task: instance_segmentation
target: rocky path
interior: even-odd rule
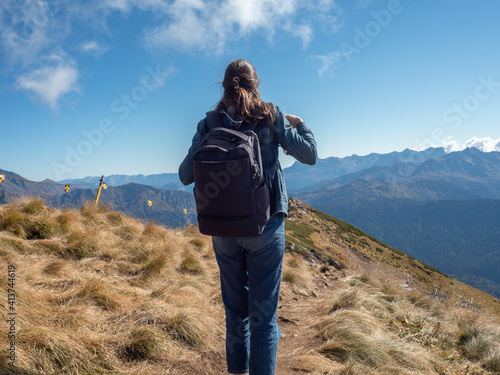
[[[282,297],[278,312],[278,319],[282,333],[282,337],[279,344],[277,367],[276,375],[283,375],[313,373],[315,368],[322,363],[324,365],[325,359],[314,351],[314,349],[320,347],[322,343],[321,339],[314,337],[314,333],[311,326],[316,318],[320,316],[320,306],[328,296],[334,293],[338,285],[334,279],[325,280],[319,279],[314,282],[315,286],[309,290],[305,290],[298,287],[286,287],[282,292]]]

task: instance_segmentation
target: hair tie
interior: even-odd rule
[[[234,76],[232,80],[234,84],[234,88],[235,90],[239,88],[240,78],[238,76]]]

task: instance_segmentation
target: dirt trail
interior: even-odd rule
[[[298,371],[297,366],[304,369],[304,365],[299,365],[298,358],[302,356],[310,355],[314,355],[313,349],[318,348],[322,343],[320,339],[314,337],[311,326],[315,318],[319,316],[319,311],[321,304],[329,295],[333,295],[338,285],[334,278],[331,278],[326,280],[318,279],[314,281],[315,286],[309,290],[302,289],[299,287],[287,287],[282,290],[281,296],[281,300],[278,311],[278,320],[282,332],[282,336],[279,345],[276,375],[303,374],[309,372],[304,370]]]

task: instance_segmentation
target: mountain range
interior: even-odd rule
[[[437,148],[433,157],[403,161],[401,155],[393,155],[395,163],[385,166],[372,164],[367,169],[320,181],[321,172],[309,171],[310,181],[317,181],[290,194],[312,206],[350,223],[416,258],[494,295],[500,295],[500,152],[485,153],[473,148],[468,148],[463,151],[443,154]],[[293,165],[288,173],[297,174],[303,166]],[[330,160],[325,167],[331,169],[333,165],[338,165],[338,160]],[[417,154],[422,157],[427,155]]]
[[[128,180],[125,177],[121,178],[105,180],[108,185],[107,189],[102,189],[99,199],[99,205],[107,205],[112,209],[125,212],[138,219],[149,221],[155,221],[166,226],[175,228],[184,227],[196,222],[196,215],[194,199],[191,193],[180,190],[166,190],[136,183],[129,183],[117,186],[111,184],[110,181]],[[87,201],[94,205],[97,194],[96,185],[71,186],[72,184],[96,182],[96,178],[89,178],[76,181],[74,180],[69,181],[70,191],[66,192],[63,184],[48,180],[41,182],[31,182],[16,174],[8,171],[0,170],[0,174],[5,175],[5,179],[0,186],[0,204],[4,204],[16,198],[27,196],[42,197],[49,206],[57,208],[67,207],[72,208],[82,208]],[[150,207],[147,201],[151,201],[152,205]]]
[[[385,154],[319,159],[316,165],[308,166],[298,163],[283,169],[289,194],[320,210],[354,225],[377,238],[440,270],[500,298],[500,152],[484,153],[475,148],[468,148],[463,151],[448,153],[442,148],[430,148],[423,151],[407,150]],[[176,172],[153,175],[120,175],[104,176],[104,182],[119,189],[109,188],[102,193],[100,202],[144,220],[153,220],[171,227],[180,227],[196,222],[195,207],[190,188],[180,184]],[[71,186],[70,192],[48,180],[43,184],[33,184],[10,172],[0,170],[1,174],[19,179],[7,179],[0,184],[0,204],[21,195],[43,196],[49,204],[55,207],[81,207],[85,201],[94,201],[96,194],[96,185]],[[83,179],[58,181],[61,184],[95,183],[101,177],[87,177]],[[160,203],[149,207],[146,200]]]
[[[157,174],[145,175],[141,174],[135,175],[113,175],[105,176],[105,181],[109,184],[116,186],[125,185],[131,183],[133,183],[152,186],[164,190],[189,190],[189,188],[185,188],[183,184],[179,180],[177,173],[163,173],[161,174]],[[68,179],[57,181],[61,184],[78,184],[93,183],[100,180],[101,176],[89,176],[79,179]]]

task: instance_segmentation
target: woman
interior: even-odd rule
[[[277,322],[277,311],[280,291],[283,257],[285,248],[284,219],[288,212],[288,200],[282,170],[278,159],[280,146],[290,155],[303,163],[314,165],[317,158],[316,144],[313,134],[300,117],[282,114],[276,105],[261,100],[258,88],[260,81],[252,64],[245,60],[240,59],[231,62],[227,68],[222,83],[224,90],[223,96],[216,108],[221,114],[225,128],[237,129],[244,124],[258,123],[254,131],[259,137],[265,179],[270,193],[270,210],[271,216],[262,234],[255,237],[213,237],[213,246],[220,270],[222,295],[226,314],[226,354],[228,373],[234,374],[271,375],[275,373],[278,343],[280,336],[280,329]],[[179,170],[180,180],[186,185],[193,183],[193,155],[200,141],[207,132],[207,122],[206,118],[199,122],[191,147]]]

